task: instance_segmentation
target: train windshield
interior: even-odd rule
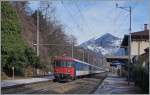
[[[54,66],[57,67],[72,67],[73,66],[73,62],[65,61],[60,61],[56,60],[55,62],[54,60]]]

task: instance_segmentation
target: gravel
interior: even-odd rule
[[[101,73],[103,74],[97,74],[93,76],[81,78],[79,78],[73,81],[67,82],[55,82],[51,81],[39,83],[29,84],[27,85],[23,85],[18,87],[12,88],[7,88],[3,89],[3,87],[1,90],[2,94],[37,94],[35,93],[40,94],[88,94],[93,93],[102,82],[105,77],[106,77],[106,73]]]

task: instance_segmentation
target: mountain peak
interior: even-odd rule
[[[97,38],[97,40],[100,39],[105,39],[112,40],[110,39],[119,40],[121,39],[109,33],[107,33],[101,36],[102,37]]]
[[[121,39],[117,37],[116,37],[113,35],[109,33],[107,33],[105,34],[100,37],[95,39],[91,39],[85,42],[80,45],[81,46],[84,48],[87,48],[94,51],[95,52],[99,52],[104,55],[110,53],[114,53],[114,50],[115,52],[117,48],[116,47],[120,45],[121,41]]]
[[[106,33],[102,36],[113,36],[113,35],[109,33]]]

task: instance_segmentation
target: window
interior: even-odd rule
[[[67,62],[67,67],[72,67],[73,65],[73,63],[71,62]]]
[[[54,66],[57,67],[57,66],[60,67],[61,66],[60,61],[54,61]]]
[[[58,61],[59,60],[55,61],[54,60],[54,64],[53,62],[54,66],[61,67],[72,67],[73,65],[73,63],[68,61],[60,61],[62,60]]]
[[[76,70],[81,70],[81,64],[77,62],[75,63],[76,67]]]

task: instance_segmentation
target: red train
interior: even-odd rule
[[[58,57],[54,57],[53,60],[53,64],[54,74],[55,80],[66,80],[70,79],[73,80],[80,76],[83,76],[93,74],[104,72],[105,72],[104,69],[101,68],[87,63],[76,59],[74,58],[69,57],[65,57],[57,56]]]

